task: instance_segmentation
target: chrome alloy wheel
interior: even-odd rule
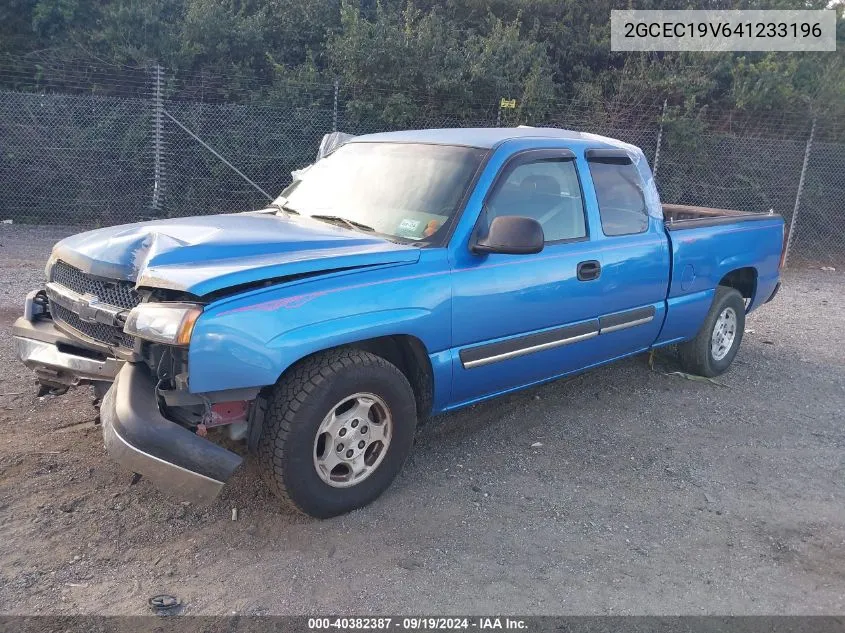
[[[720,361],[728,354],[732,347],[736,337],[737,323],[737,315],[733,308],[727,306],[720,314],[716,321],[711,338],[711,355],[715,361]]]
[[[313,460],[316,471],[322,480],[331,487],[344,488],[358,484],[375,472],[385,457],[393,434],[393,421],[385,401],[373,393],[357,393],[338,402],[325,417],[319,427],[315,438]]]

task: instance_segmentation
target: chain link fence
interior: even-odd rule
[[[290,172],[312,162],[323,134],[336,130],[358,134],[395,129],[532,124],[577,129],[617,138],[642,147],[654,168],[664,202],[781,213],[791,231],[789,261],[807,264],[833,264],[845,260],[845,136],[841,122],[801,114],[755,117],[730,112],[690,117],[663,101],[640,102],[635,99],[585,103],[546,104],[542,109],[501,108],[499,103],[446,105],[394,94],[365,93],[335,84],[283,84],[254,97],[232,99],[196,80],[178,85],[156,68],[144,93],[136,89],[130,97],[0,91],[0,219],[19,223],[78,225],[80,229],[157,218],[259,209],[291,181]]]
[[[153,149],[150,143],[152,111],[147,101],[139,99],[70,95],[44,95],[24,93],[2,92],[0,96],[0,198],[0,215],[15,222],[38,224],[75,224],[91,226],[131,221],[149,212],[151,188]]]
[[[807,144],[807,163],[800,199],[792,225],[790,256],[792,262],[802,261],[811,264],[820,263],[829,265],[845,263],[845,145],[842,141],[841,131],[834,121],[818,120],[812,139]]]

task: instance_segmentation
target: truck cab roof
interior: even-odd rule
[[[355,143],[368,142],[418,143],[465,146],[486,149],[494,148],[507,140],[532,138],[543,139],[560,139],[570,141],[573,146],[588,146],[592,148],[621,148],[631,147],[622,141],[582,132],[554,128],[521,126],[504,128],[453,128],[412,130],[378,133],[358,136],[348,142]]]

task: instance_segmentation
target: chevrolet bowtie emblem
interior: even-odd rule
[[[101,311],[103,305],[95,295],[84,295],[81,299],[75,302],[73,310],[82,322],[94,324],[98,322],[96,318],[97,314]]]
[[[84,323],[93,324],[97,323],[112,326],[123,326],[119,316],[127,310],[101,301],[92,293],[79,294],[54,282],[47,282],[46,289],[49,300],[58,304],[70,310]]]

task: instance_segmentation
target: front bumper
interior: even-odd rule
[[[84,382],[112,382],[123,365],[123,361],[81,346],[79,341],[71,338],[55,327],[51,319],[29,320],[20,316],[13,325],[12,332],[18,356],[24,364],[35,372],[40,382],[51,386],[64,387],[74,386]]]
[[[164,492],[199,503],[207,503],[213,500],[242,461],[241,457],[165,418],[160,412],[154,382],[144,367],[127,362],[117,376],[114,383],[103,399],[100,412],[106,449],[110,457],[129,470],[144,475]]]

